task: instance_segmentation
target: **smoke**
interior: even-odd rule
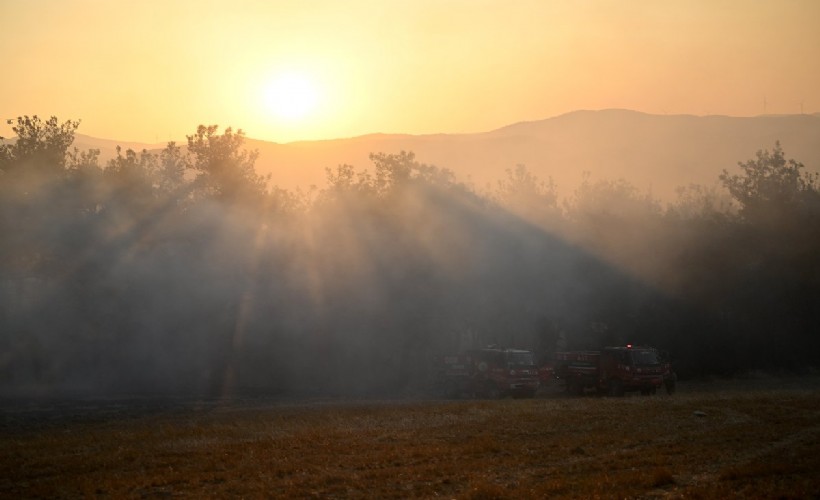
[[[596,349],[608,344],[651,343],[688,356],[681,365],[691,373],[707,372],[727,363],[713,354],[749,339],[744,300],[723,300],[748,276],[719,245],[741,241],[721,229],[734,226],[730,214],[712,212],[682,219],[624,181],[586,181],[562,206],[545,185],[519,171],[516,179],[525,186],[504,185],[501,194],[480,194],[443,171],[403,154],[375,156],[376,174],[342,169],[311,202],[283,204],[190,196],[186,190],[163,195],[134,183],[109,182],[103,175],[20,178],[2,177],[2,266],[0,278],[0,388],[7,394],[47,394],[168,393],[225,396],[254,392],[285,394],[394,395],[430,393],[433,363],[440,356],[463,348],[491,344],[535,350],[540,357],[560,348]],[[751,346],[726,365],[732,369],[747,366],[759,353]],[[800,310],[800,320],[809,324],[817,314]]]

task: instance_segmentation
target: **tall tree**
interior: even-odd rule
[[[73,154],[68,153],[80,121],[68,121],[61,123],[54,116],[44,121],[36,115],[19,117],[8,121],[17,137],[12,142],[0,145],[0,268],[0,276],[6,272],[19,276],[48,274],[50,265],[58,261],[65,240],[60,237],[77,221],[77,215],[82,212],[83,204],[78,198],[77,187],[70,178],[74,167],[96,163],[96,151],[81,154],[75,149]]]
[[[413,152],[402,151],[397,154],[373,153],[368,156],[375,166],[375,176],[374,183],[377,190],[380,194],[386,194],[393,190],[407,186],[415,181],[421,182],[431,186],[446,187],[452,187],[455,183],[455,175],[448,169],[440,168],[433,165],[424,164],[417,161]]]
[[[497,191],[492,196],[505,208],[533,223],[537,223],[545,227],[558,228],[562,221],[562,213],[558,203],[557,189],[552,177],[543,182],[523,164],[518,164],[514,169],[506,169],[507,178],[498,182]]]
[[[818,195],[818,174],[804,171],[804,165],[792,159],[787,160],[778,140],[771,152],[767,150],[757,151],[755,159],[737,163],[743,173],[731,174],[724,169],[719,178],[724,186],[740,206],[740,214],[744,220],[751,222],[780,224],[784,218],[806,210],[818,211],[820,199]]]
[[[46,172],[60,172],[65,169],[68,150],[74,140],[74,134],[79,125],[79,121],[67,121],[61,124],[55,116],[44,121],[35,115],[18,117],[15,124],[15,120],[7,120],[17,137],[14,143],[0,145],[0,171],[9,173],[17,169],[36,170]]]
[[[177,146],[175,142],[172,141],[167,143],[166,147],[160,153],[160,159],[157,173],[158,181],[158,188],[161,194],[166,195],[176,194],[179,189],[183,187],[185,181],[184,176],[186,168],[185,156],[180,147]]]
[[[196,172],[195,189],[199,195],[226,201],[235,202],[243,200],[252,201],[260,198],[264,195],[268,178],[258,175],[255,171],[255,163],[258,157],[258,150],[249,151],[243,148],[245,139],[244,133],[241,129],[234,133],[231,127],[227,128],[223,134],[219,134],[217,125],[206,126],[200,125],[194,135],[187,136],[189,153],[191,157],[190,168]]]

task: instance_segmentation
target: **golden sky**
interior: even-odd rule
[[[353,136],[374,132],[399,133],[482,132],[520,121],[542,119],[578,109],[626,108],[652,113],[749,116],[765,113],[820,112],[820,0],[631,0],[627,1],[489,0],[183,0],[0,0],[0,48],[3,64],[0,80],[0,117],[5,119],[27,114],[82,120],[81,133],[126,141],[160,142],[183,139],[201,123],[242,128],[252,137],[280,142]],[[4,123],[0,135],[11,135]]]

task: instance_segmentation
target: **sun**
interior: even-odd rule
[[[319,91],[314,81],[304,75],[295,73],[285,73],[274,77],[264,88],[263,98],[266,106],[276,117],[289,122],[294,122],[304,120],[316,111],[319,101]]]

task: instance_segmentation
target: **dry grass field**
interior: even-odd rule
[[[760,380],[719,384],[682,384],[677,395],[645,397],[634,395],[623,398],[564,397],[556,387],[531,400],[457,401],[286,401],[258,398],[223,401],[125,400],[56,402],[2,401],[0,433],[0,498],[146,497],[425,498],[815,498],[820,494],[820,387],[816,379],[780,383]]]

